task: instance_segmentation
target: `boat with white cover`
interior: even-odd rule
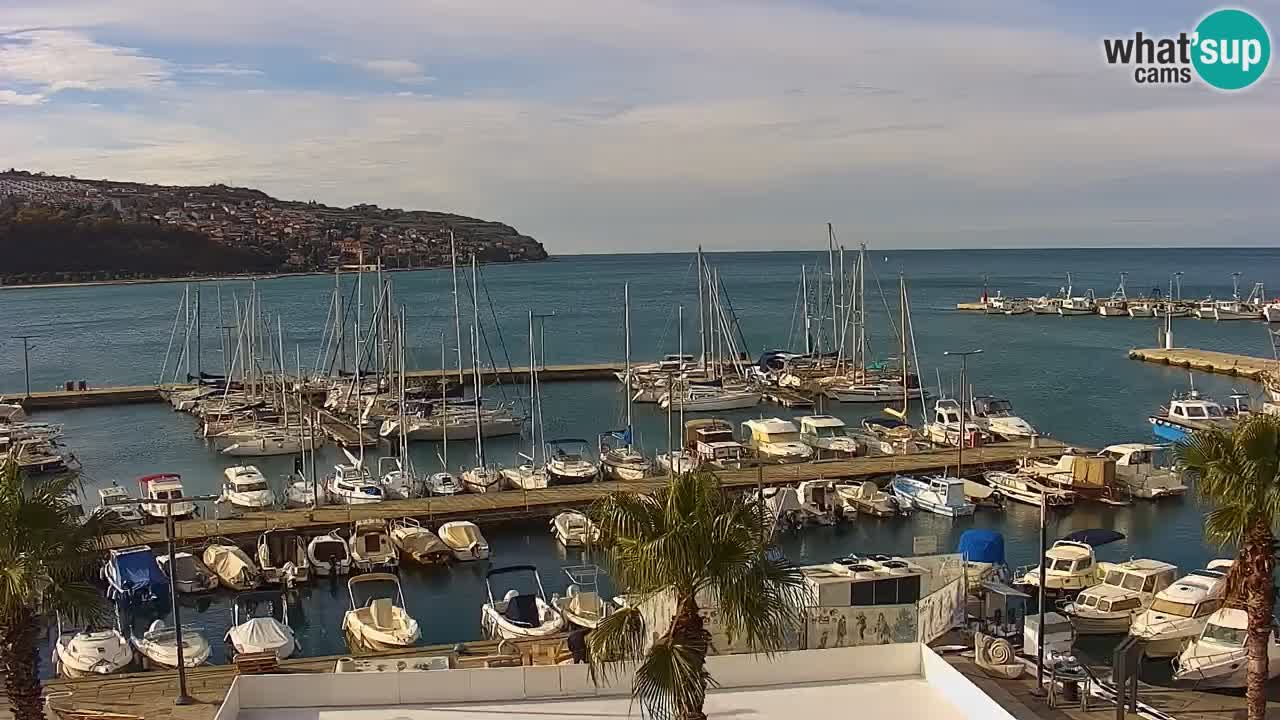
[[[57,637],[53,644],[52,662],[58,675],[65,678],[79,678],[100,676],[123,671],[133,663],[135,657],[133,648],[123,634],[115,628],[64,627],[59,615],[57,629]]]
[[[1201,634],[1210,616],[1221,607],[1226,588],[1226,574],[1233,561],[1227,560],[1210,561],[1206,569],[1193,571],[1158,593],[1147,610],[1135,618],[1129,633],[1143,640],[1144,653],[1147,657],[1160,658],[1177,656],[1190,641]]]
[[[566,547],[582,547],[599,539],[599,529],[585,514],[575,511],[563,511],[552,518],[551,525],[553,533],[561,544]]]
[[[231,590],[240,591],[252,590],[262,584],[262,576],[253,560],[239,547],[226,538],[214,538],[206,545],[202,554],[202,560],[218,577],[220,583]]]
[[[548,601],[537,568],[531,565],[517,565],[492,569],[486,575],[486,587],[489,601],[482,606],[481,625],[488,638],[513,639],[546,637],[564,630],[565,620],[559,610]],[[537,592],[523,592],[514,588],[508,590],[500,600],[495,599],[493,588],[493,578],[516,573],[526,573],[532,575],[537,587]]]
[[[794,423],[780,418],[751,419],[742,423],[743,444],[754,450],[758,459],[762,462],[778,464],[786,464],[804,462],[813,459],[813,450],[802,441],[800,432]]]
[[[297,648],[295,633],[289,625],[287,601],[282,593],[264,591],[238,594],[233,601],[233,624],[225,636],[225,641],[232,646],[236,654],[272,652],[280,661],[289,658]]]
[[[366,572],[376,570],[394,570],[399,562],[395,547],[392,543],[385,519],[367,518],[356,521],[353,525],[349,544],[352,566],[358,570]]]
[[[298,583],[307,582],[310,576],[310,563],[307,553],[307,542],[297,531],[290,529],[273,529],[265,532],[259,537],[257,548],[257,561],[265,582],[291,587]]]
[[[1244,609],[1224,607],[1210,615],[1200,635],[1192,640],[1173,661],[1173,681],[1190,684],[1197,689],[1214,689],[1241,688],[1246,687],[1249,663],[1246,643],[1248,632],[1248,615]],[[1267,636],[1267,681],[1280,676],[1280,640],[1274,628]]]
[[[391,523],[390,538],[393,546],[399,551],[401,558],[425,565],[438,565],[447,563],[452,555],[452,551],[436,534],[413,518],[406,517]]]
[[[237,508],[249,510],[263,510],[275,505],[276,499],[265,477],[257,467],[252,465],[237,465],[225,469],[221,495],[219,502],[227,503]]]
[[[1078,635],[1099,634],[1122,634],[1128,632],[1134,618],[1149,608],[1156,595],[1177,580],[1177,566],[1156,560],[1136,559],[1123,563],[1098,563],[1102,578],[1100,583],[1082,591],[1072,600],[1061,605],[1061,611],[1069,620]]]
[[[350,552],[347,542],[336,529],[327,534],[313,537],[307,544],[307,555],[312,574],[323,577],[327,576],[344,575],[349,572],[351,564]]]
[[[966,499],[964,481],[958,478],[942,476],[930,476],[923,479],[919,479],[903,476],[895,476],[890,483],[891,490],[901,504],[908,504],[916,509],[948,517],[956,517],[974,515],[975,505]]]
[[[553,596],[552,603],[568,623],[581,628],[594,629],[606,618],[615,607],[613,600],[600,595],[599,577],[602,573],[599,566],[589,564],[564,567],[569,583],[564,597]]]
[[[138,653],[144,657],[143,665],[152,668],[174,669],[178,668],[176,631],[161,620],[155,620],[141,637],[134,635],[131,641]],[[184,625],[182,631],[182,665],[187,668],[193,668],[207,663],[211,654],[211,648],[207,639],[193,627]]]
[[[442,524],[437,531],[441,540],[448,546],[456,560],[463,561],[483,560],[488,558],[490,553],[489,545],[476,524],[468,521],[453,521]]]
[[[173,563],[167,554],[157,555],[156,560],[161,570],[180,593],[200,593],[215,590],[219,584],[219,577],[197,557],[187,552],[176,552]]]
[[[592,460],[588,443],[581,439],[558,439],[547,441],[545,451],[545,469],[549,485],[575,484],[592,482],[597,479],[600,471],[599,465]]]
[[[354,651],[378,651],[409,647],[416,644],[420,636],[419,623],[407,612],[402,587],[397,576],[390,573],[372,573],[351,577],[348,582],[351,609],[345,613],[342,626],[350,648]],[[369,598],[363,604],[357,600],[357,588],[369,592]],[[394,587],[394,592],[387,593],[387,583]],[[382,593],[378,595],[378,588],[382,588]]]

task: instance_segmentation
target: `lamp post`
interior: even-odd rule
[[[29,351],[35,347],[29,344],[30,339],[38,337],[34,335],[13,335],[12,339],[21,339],[23,343],[25,390],[25,398],[29,400],[31,395],[29,365]]]
[[[963,450],[965,442],[966,418],[968,408],[964,405],[967,391],[967,356],[983,353],[982,348],[964,351],[945,351],[944,356],[959,356],[961,360],[961,378],[959,434],[958,443],[957,477],[961,478],[963,463]]]
[[[541,350],[541,361],[539,370],[546,370],[546,364],[545,321],[548,318],[552,318],[556,317],[556,312],[552,311],[548,313],[536,313],[531,317],[539,319],[539,343]]]
[[[172,576],[173,570],[176,566],[175,547],[176,526],[172,511],[172,504],[185,502],[212,501],[217,500],[218,496],[207,495],[147,500],[147,504],[163,504],[165,508],[165,523],[168,564],[170,569],[169,586],[170,599],[172,608],[175,637],[177,669],[179,682],[178,694],[174,701],[175,705],[182,706],[189,705],[194,702],[187,692],[180,607],[177,598],[176,584]]]

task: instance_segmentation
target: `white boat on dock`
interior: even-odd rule
[[[1074,504],[1076,496],[1073,492],[1047,486],[1041,483],[1034,477],[1026,474],[1001,471],[988,471],[983,474],[984,480],[999,494],[1012,500],[1039,507],[1043,504],[1053,507],[1068,507]]]
[[[134,635],[130,640],[143,659],[144,666],[152,668],[174,669],[178,667],[178,645],[175,629],[166,625],[165,621],[157,619],[153,622],[142,636]],[[207,639],[194,627],[184,625],[182,631],[182,665],[187,668],[193,668],[207,663],[211,655],[211,648]]]
[[[1144,653],[1147,657],[1161,658],[1178,656],[1190,641],[1201,634],[1210,616],[1220,608],[1226,589],[1226,575],[1232,563],[1229,559],[1210,561],[1206,569],[1193,571],[1158,593],[1147,610],[1134,619],[1129,633],[1144,640]]]
[[[919,479],[903,476],[895,476],[889,484],[899,503],[909,505],[915,509],[948,517],[957,517],[973,515],[975,511],[975,505],[966,499],[964,481],[958,478],[942,476],[931,476],[924,479]]]
[[[129,642],[121,632],[114,628],[74,627],[63,627],[60,614],[57,620],[57,636],[53,643],[52,662],[58,676],[70,679],[101,676],[123,671],[134,662],[134,651]]]
[[[803,442],[799,430],[793,422],[776,417],[749,420],[742,423],[743,444],[752,449],[761,463],[786,464],[806,462],[812,459],[814,450]]]
[[[1214,689],[1241,688],[1246,687],[1249,663],[1246,641],[1248,632],[1248,615],[1243,609],[1225,607],[1217,610],[1208,618],[1204,628],[1173,661],[1175,683],[1186,683],[1197,689]],[[1274,630],[1268,634],[1266,645],[1267,681],[1280,676],[1280,638]]]
[[[276,498],[265,477],[255,465],[237,465],[225,469],[220,502],[229,504],[233,507],[246,510],[262,510],[275,506]]]
[[[1098,563],[1102,578],[1100,583],[1080,592],[1073,601],[1061,603],[1061,611],[1070,621],[1077,634],[1084,635],[1127,634],[1134,618],[1149,608],[1156,595],[1177,580],[1177,566],[1156,560],[1136,559],[1120,564]]]

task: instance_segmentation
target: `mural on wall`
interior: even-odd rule
[[[913,604],[858,607],[811,607],[807,609],[806,636],[808,649],[820,649],[896,643],[907,643],[916,641],[916,609]]]
[[[921,599],[918,604],[918,641],[924,643],[932,642],[953,627],[963,624],[965,608],[964,599],[964,580],[961,578],[953,580],[940,588],[935,592]]]

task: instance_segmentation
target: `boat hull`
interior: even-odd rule
[[[1056,312],[1061,316],[1078,316],[1095,315],[1094,309],[1071,308],[1059,307]]]
[[[1116,617],[1091,616],[1066,613],[1069,621],[1078,635],[1113,635],[1126,634],[1129,630],[1132,620],[1132,616],[1128,614]]]
[[[1169,442],[1178,443],[1184,442],[1188,436],[1188,430],[1165,419],[1153,416],[1148,419],[1152,426],[1153,432],[1156,437]]]

